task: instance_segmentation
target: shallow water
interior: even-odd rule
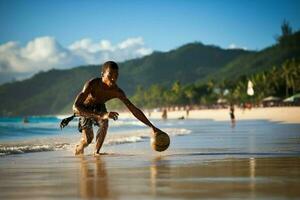
[[[233,129],[228,121],[198,120],[151,120],[154,124],[169,134],[171,138],[171,144],[168,153],[206,153],[218,155],[224,153],[231,155],[238,154],[246,156],[257,155],[300,154],[300,124],[284,124],[262,120],[249,120],[239,121]],[[77,142],[80,140],[80,134],[77,130],[77,120],[72,121],[69,126],[60,131],[59,126],[60,119],[56,117],[30,117],[28,123],[23,123],[21,118],[0,118],[0,154],[3,155],[44,151],[67,150],[72,151]],[[117,121],[110,121],[110,125],[104,145],[106,149],[118,152],[118,148],[131,153],[149,153],[149,145],[144,143],[149,143],[150,129],[135,119],[121,119]],[[94,127],[94,134],[98,130]]]
[[[81,135],[77,129],[78,120],[74,120],[67,127],[62,130],[59,127],[60,119],[57,117],[29,117],[29,123],[23,123],[22,118],[0,118],[0,155],[5,155],[36,152],[62,150],[63,149],[72,151],[74,147],[80,140]],[[135,119],[121,119],[117,121],[110,121],[109,133],[106,138],[104,146],[119,145],[127,143],[133,143],[149,141],[150,135],[150,129]],[[190,130],[182,128],[176,128],[172,123],[174,122],[168,122],[168,124],[157,122],[162,129],[169,133],[170,136],[177,136],[190,134]],[[98,128],[94,126],[94,133],[96,134]]]

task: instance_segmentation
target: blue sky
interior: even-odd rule
[[[194,0],[163,0],[159,1],[153,0],[104,0],[0,0],[0,84],[6,81],[25,78],[39,71],[54,68],[62,69],[87,64],[98,64],[110,59],[118,62],[147,55],[155,50],[162,51],[168,51],[190,42],[200,41],[205,44],[211,44],[226,48],[244,48],[252,50],[260,50],[275,43],[275,37],[280,34],[280,27],[284,19],[288,21],[294,30],[300,30],[300,1],[284,0],[242,0],[238,1],[230,0]]]
[[[274,36],[280,33],[280,25],[284,19],[288,20],[294,29],[300,29],[300,1],[270,1],[229,1],[225,0],[213,1],[188,1],[182,0],[142,1],[111,1],[77,0],[41,1],[25,0],[21,1],[11,0],[1,0],[0,7],[1,30],[0,35],[0,44],[13,40],[24,44],[34,38],[42,36],[53,36],[63,45],[68,45],[77,40],[87,37],[97,40],[106,39],[116,43],[131,37],[143,37],[145,44],[155,50],[160,50],[164,51],[172,49],[188,42],[201,41],[206,44],[214,44],[225,48],[232,44],[250,49],[261,49],[274,43]]]

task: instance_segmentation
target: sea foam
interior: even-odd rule
[[[52,139],[47,138],[36,140],[29,140],[18,143],[16,142],[12,142],[4,143],[0,144],[0,156],[8,155],[13,154],[18,154],[49,151],[64,150],[71,150],[76,146],[76,141],[74,144],[74,138],[71,140],[70,138],[70,143],[66,142],[69,138],[62,138],[56,137],[58,138]],[[104,144],[109,146],[112,145],[116,145],[130,143],[134,143],[141,142],[149,140],[151,136],[151,132],[148,130],[141,130],[139,131],[130,132],[126,132],[119,134],[109,133],[106,138]],[[192,131],[185,129],[167,128],[162,130],[167,132],[170,137],[185,135],[190,134]]]

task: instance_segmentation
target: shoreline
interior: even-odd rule
[[[300,106],[294,106],[292,107],[256,107],[249,109],[242,109],[235,106],[235,117],[236,121],[243,120],[265,120],[286,123],[295,123],[300,124]],[[189,111],[188,117],[185,110],[167,111],[167,119],[205,119],[217,121],[230,121],[229,108],[218,108],[214,109],[194,109]],[[149,110],[145,109],[141,109],[148,119],[162,119],[162,111],[152,111],[150,116],[149,114]],[[131,112],[122,110],[123,111],[114,110],[120,114],[119,117],[121,119],[127,119],[125,118],[134,119],[134,117]],[[70,116],[73,113],[67,113],[69,114],[45,115],[50,117],[54,116],[60,119],[62,119]]]
[[[235,115],[236,121],[243,120],[263,120],[276,121],[284,123],[300,123],[300,107],[266,107],[262,108],[258,108],[246,109],[235,108]],[[178,119],[183,117],[186,119],[209,119],[217,121],[230,121],[229,108],[225,109],[210,109],[190,110],[188,118],[185,110],[175,111],[168,111],[167,115],[169,119]],[[150,119],[162,119],[162,111],[152,112],[150,118],[148,112],[144,111],[144,114]],[[120,118],[134,118],[134,116],[129,112],[120,112]]]

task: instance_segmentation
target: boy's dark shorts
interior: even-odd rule
[[[79,132],[82,132],[83,129],[92,129],[93,125],[95,125],[100,126],[100,125],[97,120],[96,120],[93,118],[80,117],[79,119],[78,128]],[[107,110],[105,104],[99,104],[97,105],[96,105],[92,107],[88,107],[88,109],[90,109],[94,112],[99,112],[97,113],[103,112],[107,112]]]

